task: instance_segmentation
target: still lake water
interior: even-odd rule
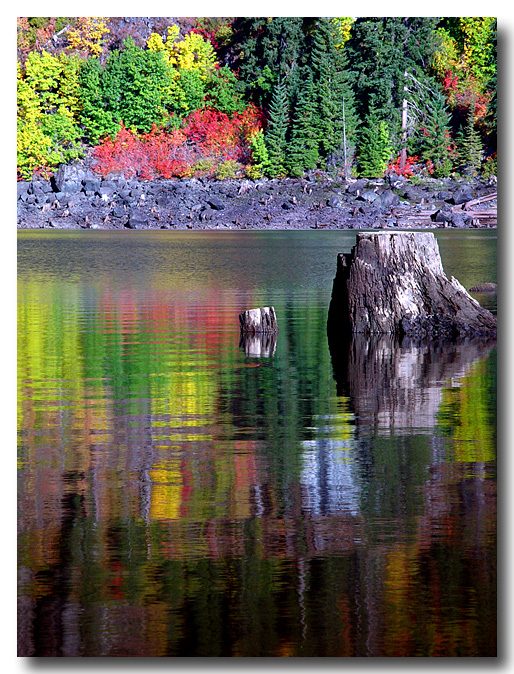
[[[496,350],[493,345],[469,342],[452,345],[393,345],[387,340],[357,340],[330,353],[325,329],[337,253],[351,250],[356,232],[24,232],[18,234],[18,467],[19,655],[45,656],[490,656],[496,653]],[[437,231],[444,268],[467,286],[496,279],[496,231]],[[246,308],[273,304],[280,326],[275,351],[268,357],[249,356],[239,344],[238,312]],[[476,296],[495,312],[496,296]]]

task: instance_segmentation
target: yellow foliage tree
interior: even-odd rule
[[[68,51],[77,52],[84,56],[99,56],[102,52],[102,41],[105,35],[110,32],[104,17],[79,17],[73,27],[69,29],[67,33],[68,43]]]
[[[40,53],[31,51],[27,59],[24,73],[19,63],[17,77],[18,114],[17,123],[17,162],[19,174],[24,178],[29,178],[35,170],[47,172],[59,164],[81,156],[80,133],[78,118],[80,108],[78,72],[80,63],[77,57],[62,54],[55,56],[44,50]]]
[[[42,114],[39,99],[33,88],[29,85],[23,77],[19,63],[18,62],[17,83],[17,103],[18,107],[17,126],[17,165],[20,176],[24,178],[29,178],[37,167],[44,173],[48,166],[51,147],[51,139],[43,133],[41,126]]]
[[[338,39],[336,44],[336,48],[342,49],[351,36],[351,31],[353,24],[355,20],[353,17],[332,17],[332,23],[336,26],[338,35]]]
[[[180,70],[195,70],[203,80],[208,80],[214,71],[217,63],[216,55],[215,51],[210,42],[197,33],[188,33],[183,40],[177,41],[179,34],[179,27],[174,24],[168,27],[167,36],[165,40],[158,34],[152,33],[147,42],[148,48],[153,51],[161,51],[167,54],[170,64]]]

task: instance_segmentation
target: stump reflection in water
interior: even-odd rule
[[[444,389],[450,382],[453,387],[469,372],[475,362],[486,358],[495,344],[495,340],[472,339],[453,341],[414,341],[406,337],[401,339],[390,336],[372,336],[356,335],[341,338],[329,331],[329,346],[338,395],[349,397],[351,407],[355,414],[357,426],[372,427],[380,434],[392,435],[415,428],[431,429],[436,427]]]
[[[241,333],[239,345],[247,357],[270,357],[274,355],[276,350],[276,334],[245,334]]]

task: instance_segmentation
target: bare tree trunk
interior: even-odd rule
[[[405,169],[407,157],[407,117],[408,103],[405,97],[402,104],[402,145],[400,159],[400,170],[402,171]]]
[[[347,149],[346,126],[345,110],[345,106],[344,95],[342,101],[342,110],[343,132],[343,141],[344,163],[344,179],[347,180],[348,178],[348,166]]]
[[[350,254],[339,254],[329,313],[328,330],[346,333],[409,335],[419,337],[496,336],[496,317],[477,303],[455,277],[448,279],[443,270],[436,239],[432,233],[403,232],[399,233],[361,233],[357,235],[357,242]]]

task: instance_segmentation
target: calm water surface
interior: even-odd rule
[[[470,342],[453,345],[395,345],[387,340],[357,340],[328,349],[326,322],[337,252],[348,251],[355,242],[355,232],[170,233],[28,232],[19,233],[18,284],[19,654],[41,656],[484,656],[496,653],[496,351],[493,345]],[[444,267],[467,287],[496,279],[496,232],[437,232]],[[277,341],[262,351],[239,343],[238,314],[242,309],[271,304],[276,308],[280,330]],[[476,296],[495,312],[496,296]]]

